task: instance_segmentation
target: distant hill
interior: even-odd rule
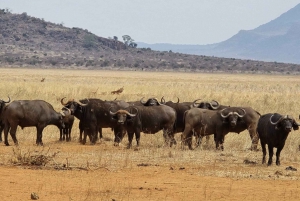
[[[10,13],[9,11],[0,9],[0,67],[8,67],[21,68],[25,67],[36,68],[57,68],[80,69],[102,69],[125,70],[158,71],[199,72],[259,73],[294,74],[300,74],[300,65],[274,62],[266,62],[255,60],[244,60],[232,58],[220,58],[212,56],[203,56],[179,53],[175,53],[168,48],[167,51],[155,51],[150,48],[135,48],[127,46],[116,38],[110,39],[95,35],[87,30],[79,28],[68,28],[60,24],[51,23],[41,19],[29,16],[25,13],[19,14]],[[196,46],[186,48],[193,52],[197,47]],[[205,49],[213,47],[213,45],[202,47]]]
[[[163,51],[170,50],[183,53],[200,55],[235,58],[246,59],[292,63],[300,64],[300,53],[299,49],[300,45],[300,4],[299,4],[277,18],[252,30],[242,30],[227,40],[222,42],[210,45],[182,45],[160,44],[153,44],[151,45],[143,43],[138,43],[139,47],[149,47],[155,50]]]

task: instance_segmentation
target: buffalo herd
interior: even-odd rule
[[[84,99],[78,100],[74,99],[64,100],[67,98],[61,98],[62,109],[59,111],[55,111],[52,105],[42,100],[15,100],[11,102],[9,97],[8,101],[0,100],[0,141],[2,141],[2,131],[4,131],[4,144],[9,146],[8,139],[9,132],[15,145],[19,145],[16,136],[17,127],[36,127],[37,134],[36,141],[36,145],[43,145],[42,136],[43,129],[48,125],[56,125],[60,131],[60,141],[71,141],[71,131],[75,117],[79,120],[80,142],[85,145],[88,136],[91,143],[95,144],[98,138],[102,138],[102,128],[111,128],[114,133],[114,145],[117,147],[127,133],[128,139],[128,148],[132,148],[132,141],[135,135],[137,147],[140,143],[140,133],[150,134],[154,134],[162,130],[165,143],[169,146],[177,144],[174,135],[181,132],[181,145],[183,149],[186,145],[191,150],[195,148],[191,140],[195,137],[196,147],[201,143],[201,139],[205,136],[213,135],[215,143],[217,149],[224,150],[224,136],[230,132],[239,133],[245,130],[248,130],[252,143],[251,150],[257,150],[257,146],[260,139],[263,155],[262,163],[266,163],[266,143],[268,147],[269,154],[268,165],[272,165],[273,147],[277,148],[276,157],[276,165],[280,165],[280,153],[291,130],[297,130],[300,124],[290,115],[283,115],[276,113],[271,113],[262,115],[257,111],[250,107],[236,107],[220,105],[218,101],[205,102],[199,99],[189,102],[180,102],[179,97],[176,102],[170,101],[165,101],[163,96],[160,101],[156,98],[150,98],[147,100],[134,101],[128,102],[121,100],[108,101],[99,99]]]

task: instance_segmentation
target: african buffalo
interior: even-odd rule
[[[148,134],[154,134],[163,129],[163,135],[167,143],[170,138],[171,142],[175,139],[173,134],[176,118],[176,112],[173,108],[163,105],[153,107],[137,106],[131,106],[125,109],[119,110],[115,112],[110,111],[110,114],[114,120],[115,119],[118,124],[123,126],[126,130],[128,134],[128,142],[129,140],[128,149],[132,146],[133,135],[135,134],[136,138],[137,146],[139,146],[140,136],[140,132]],[[117,139],[119,144],[125,135],[118,135]]]
[[[62,141],[66,140],[67,142],[70,141],[71,141],[71,132],[73,125],[74,121],[74,117],[71,113],[71,111],[67,108],[63,107],[65,108],[62,108],[62,111],[65,115],[64,119],[63,117],[64,126],[65,126],[64,128],[60,128],[60,139],[58,140]]]
[[[56,125],[59,129],[64,126],[63,120],[64,114],[56,112],[51,104],[42,100],[15,100],[5,107],[3,112],[2,119],[4,126],[4,134],[5,142],[4,140],[5,145],[9,146],[8,139],[8,132],[9,132],[16,146],[18,143],[16,136],[16,132],[18,124],[22,129],[25,127],[31,127],[35,126],[37,130],[37,134],[36,145],[43,145],[42,138],[42,133],[44,128],[48,125]]]
[[[162,105],[162,103],[161,103],[156,99],[158,98],[150,98],[146,101],[144,101],[144,97],[139,101],[130,101],[126,103],[129,103],[130,106],[153,106]]]
[[[6,104],[10,102],[10,98],[9,96],[8,98],[9,100],[7,101],[1,100],[0,98],[0,142],[2,142],[2,132],[4,128],[4,125],[2,121],[1,120],[1,116],[6,105]]]
[[[300,124],[296,122],[294,118],[288,115],[283,115],[276,113],[270,113],[262,116],[259,120],[257,130],[261,143],[263,155],[262,161],[263,165],[266,161],[266,143],[268,146],[269,155],[268,166],[272,164],[273,150],[274,146],[275,147],[277,148],[276,155],[276,165],[280,165],[280,153],[282,150],[285,144],[285,142],[288,136],[292,129],[294,130],[298,130],[300,125]]]
[[[98,99],[88,99],[86,104],[82,103],[84,101],[70,100],[67,103],[63,102],[64,97],[61,102],[63,106],[70,109],[72,114],[77,118],[80,119],[79,127],[84,130],[84,137],[81,144],[85,144],[87,135],[89,136],[92,144],[95,144],[97,139],[97,133],[100,129],[105,128],[109,127],[114,129],[115,137],[117,132],[123,133],[120,126],[117,125],[115,121],[112,121],[109,114],[110,108],[114,108],[116,110],[128,107],[130,105],[124,101],[105,101]]]
[[[252,148],[256,149],[257,145],[258,137],[256,130],[260,114],[256,111],[250,107],[229,107],[219,111],[209,110],[205,109],[193,108],[187,111],[184,118],[185,124],[185,128],[182,134],[182,140],[185,145],[186,142],[191,150],[192,148],[191,140],[192,136],[191,134],[193,129],[199,137],[207,135],[214,134],[214,137],[217,149],[221,148],[223,150],[224,137],[227,133],[231,132],[240,133],[246,129],[248,130],[252,140]]]
[[[192,102],[182,102],[181,104],[179,98],[176,99],[178,99],[177,102],[169,101],[165,102],[164,96],[163,98],[162,96],[161,101],[162,103],[166,105],[175,109],[176,113],[176,124],[174,133],[180,133],[184,131],[185,124],[184,121],[184,113],[190,109],[193,108],[200,108],[214,110],[218,110],[223,109],[228,107],[229,106],[224,106],[219,104],[217,101],[207,102],[201,101],[203,102],[198,103],[199,100],[201,100],[201,99],[197,99]],[[197,138],[196,143],[198,147],[200,144],[200,140],[203,138],[198,138],[197,134],[196,136]],[[207,138],[208,140],[208,135]]]

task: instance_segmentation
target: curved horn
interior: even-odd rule
[[[275,114],[271,115],[270,119],[270,123],[273,125],[276,125],[285,118],[287,117],[285,116],[281,116],[277,122],[274,122],[271,120],[274,115]]]
[[[65,107],[62,108],[68,110],[68,111],[71,116],[71,110],[69,108]]]
[[[198,107],[200,105],[196,103],[198,100],[202,100],[201,99],[198,99],[194,100],[194,101],[192,105],[194,107]]]
[[[222,118],[226,118],[230,115],[234,113],[230,112],[226,115],[223,115],[223,111],[227,109],[228,108],[223,108],[225,109],[221,110],[220,114]]]
[[[80,105],[83,106],[85,106],[89,104],[84,104],[79,101],[78,101],[74,99],[74,103],[75,102]]]
[[[9,103],[11,99],[10,98],[8,95],[8,99],[10,100],[6,101],[2,101],[5,103]]]
[[[164,96],[161,98],[161,102],[164,103],[165,103],[165,101]]]
[[[65,106],[67,103],[64,103],[63,100],[67,97],[65,97],[61,99],[61,104]]]
[[[161,103],[156,99],[158,98],[154,98],[152,99],[156,100],[159,105],[163,105],[165,103]]]
[[[137,115],[139,110],[135,107],[130,107],[136,110],[136,113],[133,115]]]
[[[126,114],[130,116],[131,117],[135,117],[136,115],[137,114],[132,114],[125,110],[124,110]]]
[[[60,111],[60,113],[64,118],[66,116],[64,112]]]
[[[115,115],[119,112],[118,111],[114,112],[111,111],[112,105],[109,109],[109,111],[110,115],[114,116]]]
[[[178,97],[176,98],[178,99],[176,103],[177,103],[181,102],[180,101]],[[172,101],[172,103],[175,103],[175,102]]]
[[[213,99],[211,103],[208,104],[212,107],[211,108],[215,110],[219,108],[220,104],[216,101],[214,100]],[[218,105],[215,106],[214,107],[212,103],[214,102]]]
[[[141,104],[143,104],[143,105],[147,102],[143,101],[144,97],[140,100]]]
[[[233,113],[237,115],[237,116],[241,118],[245,116],[246,115],[246,111],[242,108],[239,108],[245,113],[243,114],[242,115],[237,112],[235,112]]]

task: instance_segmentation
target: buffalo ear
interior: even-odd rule
[[[298,130],[299,128],[299,127],[295,121],[294,121],[292,125],[293,129],[294,130]]]

